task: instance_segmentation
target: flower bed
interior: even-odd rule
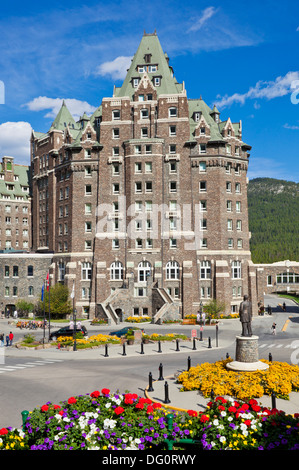
[[[297,365],[290,365],[286,363],[262,361],[269,365],[269,369],[261,371],[249,372],[238,372],[226,369],[226,364],[233,360],[230,358],[213,363],[203,363],[184,372],[178,376],[177,381],[182,384],[182,390],[200,390],[205,397],[210,396],[212,390],[218,395],[226,395],[233,396],[240,399],[257,398],[265,395],[270,395],[273,391],[277,397],[288,399],[290,391],[299,391],[299,369]]]
[[[182,334],[178,334],[172,333],[163,335],[156,333],[152,333],[154,334],[148,335],[148,338],[153,341],[172,341],[178,339],[183,340],[187,340],[191,339],[187,336]]]
[[[153,403],[150,399],[140,397],[133,393],[111,393],[108,388],[85,395],[72,397],[58,405],[49,402],[32,411],[25,422],[22,430],[10,428],[0,428],[0,449],[7,450],[155,450],[167,450],[165,439],[177,441],[173,448],[180,449],[184,448],[183,439],[190,438],[197,442],[192,445],[199,450],[234,450],[299,449],[298,439],[299,435],[299,414],[293,417],[281,412],[260,407],[255,399],[247,403],[219,397],[209,403],[204,413],[191,410],[184,412],[175,412],[165,409],[158,403]],[[168,419],[170,412],[173,417],[172,426],[168,427]]]
[[[149,322],[151,321],[151,317],[147,316],[130,316],[125,319],[125,322],[134,323],[140,323]]]
[[[76,344],[78,349],[82,349],[99,346],[105,344],[120,344],[121,340],[115,336],[106,335],[102,334],[93,335],[85,339],[83,337],[79,338],[76,338]],[[73,337],[57,337],[57,342],[63,347],[73,345]]]

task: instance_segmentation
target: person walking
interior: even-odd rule
[[[204,311],[202,314],[202,324],[205,325],[206,316]]]
[[[4,335],[5,334],[1,333],[0,338],[0,347],[3,347],[4,345]]]
[[[9,337],[9,343],[11,347],[12,345],[12,344],[14,336],[12,332],[10,332]]]
[[[273,323],[272,326],[272,334],[275,335],[276,335],[276,323]]]
[[[9,344],[9,336],[7,333],[6,338],[6,345],[8,348]]]

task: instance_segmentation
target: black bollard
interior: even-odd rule
[[[226,354],[226,359],[230,358],[229,357],[229,354],[227,352]]]
[[[123,343],[123,354],[121,355],[126,356],[126,343]]]
[[[164,387],[165,394],[165,398],[164,403],[170,403],[169,395],[168,384],[166,381]]]
[[[105,344],[105,353],[104,357],[109,357],[108,352],[108,344]]]
[[[201,329],[200,332],[200,341],[203,341],[203,333]]]
[[[161,346],[161,342],[159,339],[158,344],[158,353],[162,353]]]
[[[191,366],[191,360],[190,356],[188,356],[188,360],[187,365],[188,363],[187,368],[188,372],[189,371]]]
[[[142,342],[141,343],[141,353],[139,354],[144,354],[144,346]]]
[[[163,368],[162,363],[160,363],[159,368],[159,379],[158,379],[159,381],[164,380],[163,375]]]
[[[179,341],[180,340],[176,339],[176,351],[180,351],[179,346]]]
[[[152,374],[150,371],[149,376],[149,384],[148,391],[154,391],[152,383]]]
[[[193,340],[193,350],[196,350],[196,341],[194,337]]]
[[[276,409],[276,396],[274,392],[273,391],[271,395],[272,409]]]
[[[211,345],[211,339],[209,336],[208,341],[208,348],[209,348],[213,347]]]
[[[211,391],[211,397],[212,401],[213,401],[215,397],[215,393],[213,389]]]
[[[272,362],[272,355],[273,354],[269,353],[269,362]]]

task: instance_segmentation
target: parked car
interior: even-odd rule
[[[109,335],[114,336],[120,337],[125,335],[129,332],[127,331],[138,330],[142,331],[142,333],[144,333],[144,329],[136,327],[125,327],[119,330],[110,332]]]
[[[50,333],[50,340],[54,340],[58,338],[60,336],[68,336],[72,337],[74,333],[74,329],[69,327],[68,325]],[[86,327],[84,325],[80,326],[82,327],[76,328],[76,333],[81,333],[85,336],[87,336],[88,335]]]

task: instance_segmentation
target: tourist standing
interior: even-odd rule
[[[272,334],[275,335],[276,335],[276,323],[273,323],[272,326]]]
[[[11,347],[12,345],[12,344],[14,336],[12,332],[10,332],[9,337],[9,343]]]

